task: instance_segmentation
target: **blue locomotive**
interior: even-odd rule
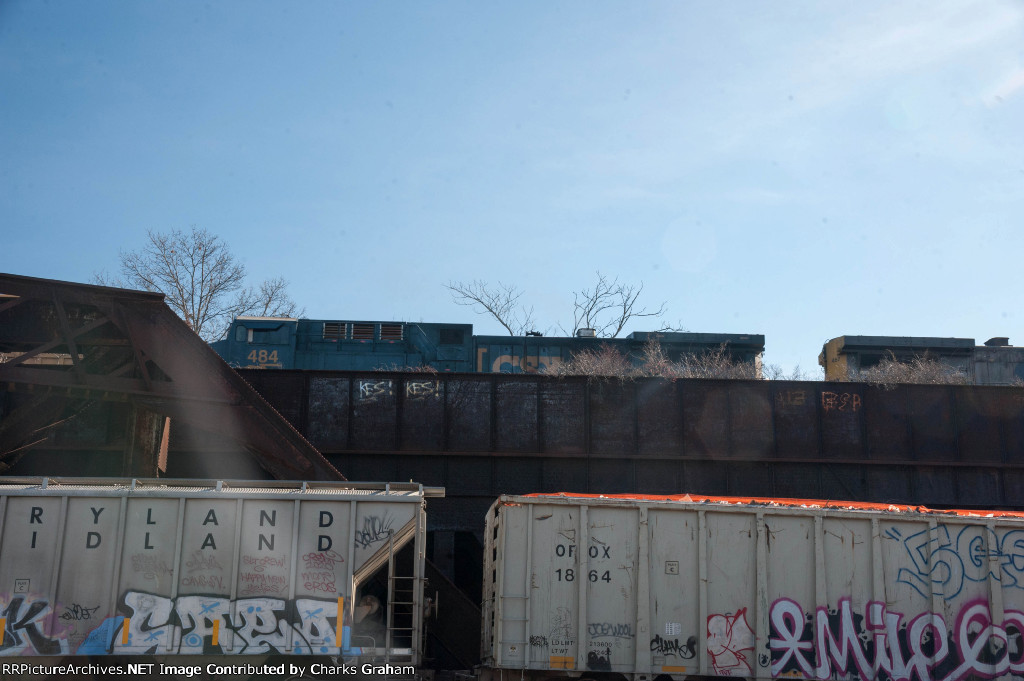
[[[639,364],[645,342],[656,336],[669,359],[676,360],[685,355],[713,351],[723,346],[732,360],[759,364],[764,347],[764,336],[755,334],[720,334],[665,332],[635,332],[624,338],[602,339],[587,336],[567,337],[475,335],[471,324],[320,320],[260,317],[238,317],[233,322],[225,339],[212,344],[213,349],[233,367],[322,370],[370,370],[428,366],[442,372],[535,373],[556,366],[582,350],[608,345]]]

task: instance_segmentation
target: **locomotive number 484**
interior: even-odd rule
[[[274,363],[278,362],[278,354],[277,350],[269,352],[265,349],[258,350],[260,351],[255,350],[251,351],[247,357],[250,361],[262,364],[267,363]]]

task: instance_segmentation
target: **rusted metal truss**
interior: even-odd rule
[[[279,479],[344,480],[342,475],[164,303],[162,294],[0,274],[0,389],[20,395],[15,408],[0,406],[0,473],[15,458],[46,438],[46,430],[56,422],[70,418],[96,401],[128,401],[138,410],[156,414],[231,438],[249,451],[263,468]]]

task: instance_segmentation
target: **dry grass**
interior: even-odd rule
[[[661,344],[656,340],[651,340],[644,344],[640,364],[635,364],[629,358],[610,346],[602,344],[598,348],[577,353],[569,360],[546,371],[547,375],[604,377],[626,379],[649,377],[671,378],[736,379],[757,380],[761,378],[755,364],[746,362],[739,362],[730,358],[724,344],[715,349],[673,361],[667,357]]]
[[[587,376],[628,378],[635,377],[637,368],[633,366],[629,359],[617,350],[606,344],[602,343],[598,348],[577,353],[569,360],[551,366],[544,370],[544,374],[559,376]]]
[[[848,379],[878,385],[887,390],[901,384],[941,384],[962,385],[971,384],[970,376],[960,369],[952,367],[925,355],[917,356],[905,361],[900,360],[890,351],[888,357],[882,359],[878,365],[857,373]]]

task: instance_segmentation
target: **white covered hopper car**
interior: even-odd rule
[[[487,515],[482,656],[485,668],[504,678],[548,678],[558,674],[591,678],[655,679],[659,677],[716,676],[772,678],[950,681],[971,678],[1024,678],[1024,518],[1020,514],[944,512],[915,508],[834,502],[630,496],[502,496]]]
[[[261,482],[5,479],[0,489],[0,656],[42,655],[323,655],[418,665],[421,654],[425,497],[444,492],[415,484],[303,483]],[[404,573],[395,566],[399,548],[411,543],[415,555]],[[374,576],[382,598],[354,604]],[[403,602],[409,606],[400,612],[392,604]]]

